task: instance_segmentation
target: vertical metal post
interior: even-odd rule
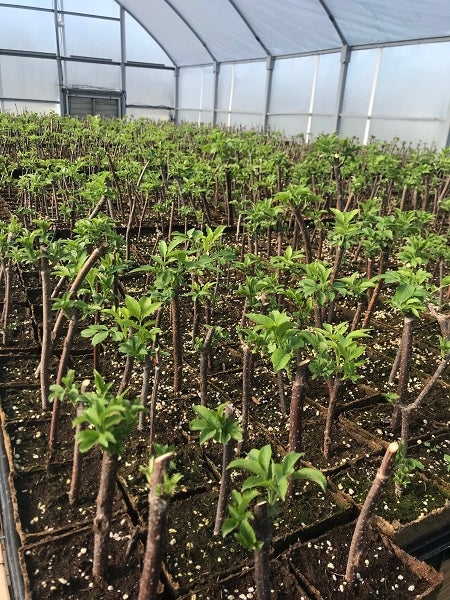
[[[174,107],[174,111],[173,120],[177,123],[179,119],[179,83],[180,67],[176,66],[174,71],[175,83],[175,90]]]
[[[315,60],[315,64],[311,92],[309,108],[308,115],[307,127],[306,136],[306,140],[308,143],[311,139],[312,121],[314,105],[316,90],[318,73],[320,61],[320,55],[316,55]]]
[[[340,129],[343,105],[345,96],[348,67],[351,57],[351,49],[348,45],[344,45],[341,50],[340,63],[340,72],[337,92],[336,111],[335,131],[339,136]]]
[[[3,99],[4,95],[3,88],[2,80],[1,63],[0,65],[0,112],[4,112],[5,110],[5,104]]]
[[[204,83],[205,75],[204,68],[202,68],[201,73],[201,82],[200,89],[199,106],[198,119],[197,123],[200,127],[202,114],[203,106]]]
[[[227,127],[231,127],[231,119],[233,100],[234,93],[235,77],[235,63],[232,63],[231,68],[231,76],[230,91],[228,107],[227,122]]]
[[[374,103],[380,68],[382,55],[382,50],[381,46],[378,50],[376,63],[371,93],[368,110],[367,118],[363,140],[362,144],[367,144],[369,137],[370,127],[373,110]]]
[[[217,61],[213,63],[214,84],[213,82],[214,87],[213,92],[213,107],[212,124],[213,128],[217,123],[217,115],[218,93],[218,87],[220,71],[220,65]]]
[[[447,114],[447,116],[444,122],[443,133],[442,139],[441,142],[441,147],[449,147],[450,145],[450,102],[449,104]]]
[[[124,8],[120,5],[120,33],[121,55],[121,62],[120,66],[121,70],[121,87],[120,110],[120,117],[126,116],[126,98],[127,94],[126,73],[126,35],[125,12]]]
[[[263,118],[263,128],[266,132],[268,125],[268,114],[270,110],[270,105],[272,85],[272,80],[274,65],[274,57],[269,55],[266,62],[266,75],[265,96]]]
[[[64,86],[64,81],[62,65],[60,46],[59,30],[58,5],[58,0],[53,0],[53,6],[54,20],[56,43],[56,59],[58,76],[58,80],[60,103],[60,112],[61,116],[65,116],[68,113],[65,101]]]

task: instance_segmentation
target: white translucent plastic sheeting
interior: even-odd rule
[[[262,113],[265,109],[265,92],[267,71],[266,66],[266,62],[239,63],[234,65],[234,78],[231,108],[232,112],[245,112]]]
[[[27,112],[31,112],[41,114],[46,114],[53,112],[60,114],[60,106],[56,103],[46,103],[27,101],[8,101],[0,100],[0,112],[7,112],[13,114],[21,114]]]
[[[416,39],[450,35],[450,2],[446,0],[385,0],[327,0],[327,6],[335,18],[338,25],[343,32],[348,44],[352,45]]]
[[[167,66],[173,66],[172,62],[167,55],[157,43],[141,25],[126,12],[125,17],[126,61],[147,62],[158,64],[163,64]]]
[[[71,61],[65,63],[64,69],[65,73],[64,79],[64,83],[70,87],[78,87],[82,88],[121,91],[121,71],[120,66],[91,63],[77,62]]]
[[[311,125],[309,133],[313,139],[322,134],[330,134],[335,131],[335,127],[336,121],[335,117],[322,116],[313,116],[311,121]]]
[[[421,117],[434,117],[445,119],[448,110],[450,79],[450,43],[441,43],[437,44],[413,45],[384,48],[382,55],[373,111],[374,116]],[[442,77],[443,73],[447,73],[449,78]]]
[[[157,121],[160,120],[167,121],[171,121],[171,112],[167,110],[157,109],[151,109],[143,107],[131,107],[127,109],[127,117],[129,117],[137,119],[141,118],[145,118]]]
[[[144,104],[156,106],[164,106],[173,107],[174,103],[174,72],[166,70],[135,67],[126,67],[126,74],[127,98],[127,103],[132,104]]]
[[[217,61],[225,61],[251,57],[264,57],[266,53],[244,21],[229,0],[188,0],[171,0],[171,3],[195,29],[206,44]]]
[[[289,137],[303,133],[306,134],[308,123],[308,117],[303,115],[274,115],[269,117],[268,124],[271,130],[280,132]]]
[[[5,49],[55,53],[56,47],[55,26],[53,13],[4,7],[0,3],[0,47]]]
[[[260,130],[264,124],[262,116],[259,114],[242,114],[233,112],[230,117],[230,126],[237,128],[253,129]]]
[[[230,98],[232,90],[233,66],[229,64],[221,65],[218,81],[217,100],[217,109],[221,111],[228,111],[230,108]]]
[[[272,55],[278,55],[298,53],[321,49],[327,49],[339,47],[343,44],[331,22],[318,0],[285,0],[281,1],[267,0],[236,0],[236,5],[254,29],[258,36],[269,50]]]
[[[217,125],[221,125],[228,126],[229,124],[229,114],[225,112],[219,111],[217,112],[216,113],[216,123]]]
[[[9,2],[6,0],[5,1],[1,0],[0,4],[13,4],[23,6],[30,6],[47,9],[53,9],[53,0],[12,0]]]
[[[297,113],[308,112],[309,110],[316,58],[311,56],[288,59],[276,60],[274,64],[274,68],[272,78],[272,87],[269,113]]]
[[[346,137],[351,138],[355,137],[362,141],[364,135],[367,119],[359,117],[342,117],[340,124],[340,130],[339,132],[341,137]]]
[[[213,112],[211,111],[203,110],[199,112],[199,117],[198,121],[201,123],[212,124],[213,118]]]
[[[319,63],[315,88],[313,108],[313,113],[335,113],[337,105],[337,98],[340,70],[340,53],[335,53],[331,54],[322,54],[319,58]]]
[[[24,57],[8,56],[0,56],[0,97],[8,98],[17,98],[43,100],[59,100],[57,65],[55,60]]]
[[[59,0],[59,8],[71,12],[99,15],[118,18],[120,14],[120,6],[113,0]]]
[[[178,106],[183,109],[196,109],[200,108],[202,103],[203,69],[199,67],[200,68],[182,68],[179,73]]]
[[[133,17],[152,33],[155,39],[179,66],[213,62],[211,56],[192,31],[164,0],[121,0],[121,4],[128,10]]]
[[[348,67],[345,92],[342,110],[343,115],[367,115],[368,111],[377,59],[378,49],[352,51],[351,58]]]
[[[443,135],[442,123],[438,121],[425,121],[391,120],[371,119],[369,134],[377,139],[390,141],[396,138],[414,143],[422,143],[429,146],[435,143],[438,145],[445,145],[445,140],[442,139]]]
[[[179,74],[179,84],[178,99],[179,107],[188,109],[213,110],[214,86],[214,75],[212,67],[198,67],[196,68],[181,68]]]
[[[199,111],[186,109],[182,109],[178,111],[178,122],[188,122],[200,124],[212,124],[213,116],[213,111]]]
[[[349,45],[395,42],[450,35],[450,2],[446,0],[373,0],[327,0],[326,6],[336,21],[340,34],[319,0],[234,0],[237,11],[229,0],[143,0],[120,0],[122,4],[159,40],[178,65],[200,64],[205,62],[259,58],[264,55],[264,47],[275,56],[338,48],[345,42]]]
[[[116,61],[120,61],[121,57],[120,32],[120,25],[118,21],[114,21],[69,15],[65,15],[63,20],[64,26],[64,42],[62,50],[65,56],[79,56],[101,58]]]

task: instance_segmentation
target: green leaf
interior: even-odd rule
[[[260,449],[259,454],[258,461],[261,466],[264,470],[265,474],[269,472],[271,458],[272,456],[272,450],[270,445],[265,445]]]
[[[241,457],[230,462],[227,469],[236,468],[246,470],[251,472],[263,478],[265,477],[265,473],[258,462],[250,458],[242,459]]]
[[[327,483],[325,476],[319,471],[315,469],[311,468],[302,468],[295,472],[292,476],[293,479],[302,479],[314,482],[318,484],[324,492],[326,491]]]
[[[238,526],[238,522],[234,519],[232,518],[228,518],[223,522],[222,529],[222,536],[225,537],[234,530]]]
[[[259,325],[263,326],[265,328],[269,329],[273,327],[274,325],[274,321],[265,315],[260,314],[256,313],[249,313],[245,315],[248,318],[252,321]]]
[[[261,487],[265,488],[270,486],[272,482],[270,479],[265,479],[257,475],[255,475],[247,478],[242,486],[242,491],[250,490],[256,487]]]
[[[91,343],[94,347],[95,346],[104,341],[108,336],[108,331],[98,331],[92,338]]]
[[[126,294],[125,299],[125,303],[126,307],[130,313],[136,320],[140,321],[141,317],[141,309],[140,305],[138,301],[132,297]]]
[[[247,520],[243,520],[240,525],[239,532],[236,536],[237,538],[244,547],[245,548],[250,550],[254,549],[257,542],[256,537],[255,531]]]
[[[79,448],[80,452],[84,453],[92,449],[93,446],[96,445],[98,438],[98,432],[95,430],[83,430],[78,433],[77,440],[78,438]]]
[[[293,355],[293,351],[288,351],[283,348],[278,348],[271,354],[271,359],[273,367],[276,372],[286,368],[290,361]]]
[[[201,433],[200,436],[200,444],[204,443],[209,439],[213,438],[216,432],[216,428],[206,429],[208,428],[203,428]]]

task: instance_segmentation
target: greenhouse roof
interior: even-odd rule
[[[304,54],[337,49],[346,46],[354,47],[450,39],[450,0],[328,0],[120,0],[120,4],[146,29],[165,51],[175,65],[183,66]]]

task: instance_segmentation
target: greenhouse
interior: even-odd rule
[[[448,600],[450,596],[450,3],[439,0],[169,0],[0,0],[0,600]]]
[[[450,44],[450,6],[444,0],[430,0],[426,5],[406,0],[344,0],[285,0],[274,7],[274,0],[194,0],[150,0],[146,2],[102,0],[26,0],[0,4],[0,111],[58,112],[62,115],[98,114],[108,116],[129,116],[278,130],[289,136],[302,133],[310,140],[321,133],[336,133],[366,143],[372,136],[384,140],[399,139],[440,147],[448,145],[450,117]]]

